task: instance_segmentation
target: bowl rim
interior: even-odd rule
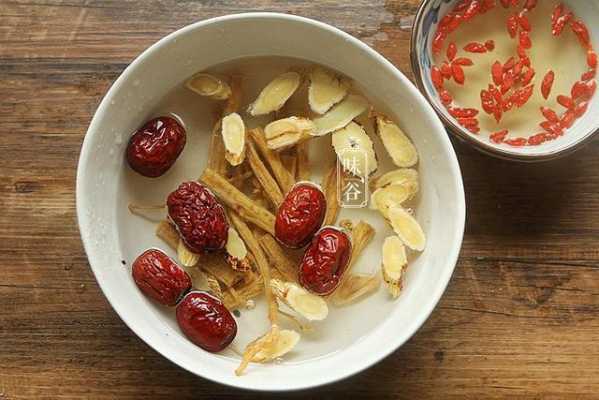
[[[466,212],[464,187],[460,168],[455,151],[448,136],[444,133],[443,125],[428,103],[408,78],[389,61],[365,43],[338,28],[320,21],[304,17],[274,12],[250,12],[220,16],[198,21],[185,26],[165,36],[147,48],[126,67],[104,96],[92,119],[83,141],[77,166],[76,187],[76,206],[78,226],[89,264],[104,295],[113,309],[124,323],[144,342],[171,362],[195,375],[220,384],[245,390],[278,392],[291,391],[313,388],[340,381],[361,372],[382,360],[403,345],[419,330],[435,308],[446,289],[457,263],[463,240]],[[357,366],[352,366],[342,372],[334,372],[329,376],[309,382],[305,380],[283,388],[278,382],[263,380],[257,386],[231,374],[232,378],[220,379],[208,369],[194,369],[178,360],[175,354],[166,351],[166,346],[155,341],[151,334],[136,326],[128,315],[110,295],[106,281],[98,279],[101,266],[92,262],[90,256],[94,254],[91,241],[86,232],[90,231],[85,215],[86,194],[81,191],[86,173],[86,165],[93,154],[90,144],[91,136],[96,132],[113,96],[137,65],[150,54],[179,36],[207,25],[235,19],[259,19],[272,18],[308,24],[342,38],[375,59],[397,79],[405,84],[407,89],[431,117],[431,121],[436,127],[439,133],[439,138],[447,152],[448,161],[456,187],[455,212],[457,224],[452,228],[455,238],[455,244],[447,255],[445,267],[439,275],[439,289],[429,296],[430,302],[428,308],[419,316],[414,318],[411,331],[376,352]]]
[[[472,134],[459,125],[455,123],[448,116],[445,109],[441,108],[434,99],[427,91],[424,84],[423,70],[420,65],[418,57],[418,53],[416,44],[418,35],[421,33],[423,24],[425,9],[433,0],[423,0],[420,4],[413,22],[410,43],[410,59],[415,79],[417,86],[449,131],[460,140],[472,145],[479,151],[485,154],[498,158],[510,161],[515,161],[527,163],[532,163],[549,161],[561,158],[571,154],[588,144],[599,132],[599,127],[584,134],[568,146],[545,152],[532,154],[519,151],[518,148],[511,149],[507,149],[488,143],[474,139]]]

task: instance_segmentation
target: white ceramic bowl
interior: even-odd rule
[[[451,116],[442,104],[430,78],[430,73],[433,62],[431,42],[441,18],[454,8],[459,0],[424,0],[421,4],[415,19],[412,33],[411,46],[411,61],[417,83],[422,92],[426,97],[450,131],[461,140],[470,144],[482,152],[504,159],[527,162],[547,161],[570,154],[591,141],[599,132],[599,126],[597,116],[599,109],[599,96],[595,95],[590,102],[588,111],[561,137],[538,146],[511,147],[506,145],[499,145],[491,141],[487,135],[474,135],[458,124],[455,118]],[[599,1],[563,0],[564,4],[586,23],[590,33],[593,45],[596,51],[599,44],[599,13]],[[557,69],[556,74],[569,74],[571,71]]]
[[[414,86],[389,62],[366,45],[346,33],[320,22],[284,14],[251,13],[216,18],[193,24],[169,35],[148,49],[128,67],[110,89],[95,114],[84,141],[77,174],[77,210],[81,234],[91,267],[106,297],[124,322],[143,340],[174,363],[200,376],[225,384],[247,389],[279,391],[313,387],[345,378],[374,364],[406,342],[426,320],[444,291],[453,271],[461,245],[465,218],[465,203],[461,176],[455,154],[441,123],[433,110]],[[304,335],[298,348],[281,363],[251,366],[243,377],[236,377],[233,372],[239,361],[233,354],[210,354],[195,346],[181,334],[173,317],[173,310],[158,306],[140,293],[130,276],[130,262],[147,247],[167,248],[154,236],[152,223],[126,213],[128,201],[163,202],[166,195],[184,179],[197,179],[206,161],[206,141],[209,125],[188,132],[188,144],[179,160],[167,175],[155,180],[138,177],[124,163],[124,154],[129,135],[151,116],[158,102],[169,91],[197,71],[240,57],[273,55],[300,58],[334,68],[359,82],[375,105],[397,119],[410,134],[420,153],[421,192],[417,215],[428,237],[427,249],[412,262],[407,274],[404,294],[396,301],[391,301],[384,290],[353,306],[334,310],[314,335]],[[245,340],[266,330],[265,312],[259,306],[255,311],[242,313],[239,331],[245,331]],[[390,232],[382,221],[377,226],[377,235],[362,259],[366,269],[379,268],[382,239]]]

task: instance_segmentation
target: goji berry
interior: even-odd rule
[[[484,45],[488,51],[493,51],[495,47],[495,43],[494,40],[487,40]]]
[[[529,49],[532,47],[532,43],[528,32],[526,31],[520,31],[519,36],[519,44],[525,49]]]
[[[581,80],[584,81],[588,81],[592,79],[596,76],[596,71],[595,69],[587,71],[583,75],[582,73]]]
[[[525,10],[518,15],[518,21],[521,28],[525,31],[531,32],[531,24],[526,14],[525,16]]]
[[[519,108],[526,104],[530,98],[533,92],[534,86],[535,85],[531,85],[520,89],[516,91],[517,96],[515,102],[514,100],[515,105]]]
[[[517,15],[511,15],[507,20],[507,30],[511,38],[515,38],[518,32],[518,24],[519,26]]]
[[[583,100],[589,100],[592,98],[596,91],[597,87],[597,83],[593,79],[593,81],[586,82],[586,89],[584,94],[582,97]]]
[[[514,104],[513,100],[510,98],[503,102],[502,107],[503,112],[507,112],[511,110],[513,108]]]
[[[559,118],[556,112],[551,109],[547,107],[542,107],[540,108],[543,115],[547,120],[548,121],[555,123],[559,122]]]
[[[555,24],[556,24],[559,17],[561,17],[564,11],[564,6],[561,2],[554,7],[551,17],[551,24],[552,28],[555,28]]]
[[[575,106],[575,104],[572,98],[569,97],[564,95],[558,95],[557,100],[558,103],[564,107],[570,110],[574,108]]]
[[[475,53],[486,53],[487,49],[484,44],[476,42],[472,42],[467,44],[464,48],[465,51]]]
[[[464,18],[465,20],[469,20],[471,19],[478,14],[481,8],[481,4],[479,0],[471,0],[471,1],[464,13]]]
[[[440,70],[441,74],[443,77],[443,78],[448,80],[451,79],[452,75],[452,70],[450,64],[446,62],[445,62],[441,65]]]
[[[571,19],[573,16],[572,12],[568,12],[567,14],[562,15],[558,17],[552,29],[552,33],[554,36],[558,36],[562,33],[564,28]]]
[[[577,105],[574,111],[576,117],[579,118],[587,111],[589,105],[588,100]]]
[[[543,132],[534,135],[528,138],[528,145],[539,145],[547,141],[547,136],[545,132]]]
[[[502,107],[502,102],[497,102],[493,112],[493,115],[496,121],[499,123],[501,119],[503,114]]]
[[[471,118],[476,117],[479,113],[479,111],[473,108],[455,108],[451,110],[453,111],[452,115],[455,117],[467,118]]]
[[[459,57],[454,60],[453,63],[462,66],[470,66],[474,65],[473,61],[469,58],[465,57]]]
[[[503,66],[503,71],[507,71],[513,68],[516,62],[515,58],[514,57],[510,57]]]
[[[446,33],[442,31],[437,31],[433,39],[432,44],[432,49],[434,54],[436,54],[440,52],[443,46],[443,43],[446,37]]]
[[[573,31],[576,35],[583,46],[586,48],[590,47],[590,36],[587,28],[583,22],[579,20],[573,20],[570,24]]]
[[[573,110],[568,110],[562,117],[560,121],[560,125],[563,129],[567,129],[571,127],[573,125],[576,118],[575,111]]]
[[[484,13],[490,10],[496,6],[496,4],[495,0],[482,0],[481,8],[480,12],[483,13]]]
[[[453,42],[451,42],[448,46],[446,54],[449,61],[453,61],[455,59],[457,52],[457,47],[455,43]]]
[[[504,141],[504,143],[508,144],[508,145],[516,147],[520,147],[526,145],[527,141],[527,139],[523,138],[512,138],[514,139],[509,139]]]
[[[514,84],[514,80],[512,76],[507,74],[505,74],[503,78],[503,80],[500,87],[501,94],[505,94],[506,93],[512,88]]]
[[[559,124],[559,119],[558,122],[553,123],[549,121],[545,121],[539,124],[541,127],[551,134],[556,137],[561,135],[563,131],[560,125]]]
[[[465,77],[464,72],[461,66],[454,64],[452,66],[452,74],[454,79],[457,84],[463,85],[465,81]]]
[[[466,127],[471,126],[478,126],[479,123],[477,119],[476,118],[468,117],[456,117],[457,120],[459,124]]]
[[[502,84],[503,78],[503,71],[502,64],[498,61],[497,61],[492,65],[492,69],[491,72],[494,84],[498,86]]]
[[[585,95],[587,88],[585,82],[580,81],[576,81],[573,85],[571,89],[571,98],[575,100]]]
[[[546,73],[546,74],[543,79],[541,87],[541,91],[544,98],[544,99],[548,99],[549,96],[552,88],[555,76],[554,72],[551,70]]]
[[[537,4],[537,0],[527,0],[524,6],[525,9],[530,11],[531,10],[535,8]]]
[[[442,104],[443,104],[446,106],[447,106],[453,102],[453,98],[451,94],[446,90],[444,89],[439,92],[439,96],[441,100]]]
[[[597,54],[592,50],[588,50],[587,53],[587,62],[588,66],[592,69],[596,69],[597,67]]]
[[[503,130],[491,134],[490,136],[490,140],[498,144],[502,143],[506,137],[509,133],[509,131],[507,130]]]
[[[435,66],[434,65],[431,69],[431,79],[433,83],[433,84],[437,90],[441,90],[443,87],[443,77],[439,68]]]
[[[524,74],[522,78],[522,85],[526,86],[527,85],[531,82],[535,75],[535,70],[531,68],[528,68],[526,72]]]
[[[500,0],[501,3],[504,8],[509,8],[510,6],[511,1],[509,0]]]

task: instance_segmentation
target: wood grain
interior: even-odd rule
[[[0,399],[130,399],[255,398],[254,394],[225,388],[192,375],[175,366],[140,341],[112,311],[93,278],[80,242],[76,221],[74,197],[76,161],[86,128],[103,94],[120,73],[140,52],[164,35],[191,22],[208,17],[251,10],[270,10],[303,15],[334,24],[369,43],[410,76],[408,55],[409,31],[403,28],[417,9],[417,0],[391,1],[261,1],[123,0],[95,1],[72,0],[0,0],[0,281]],[[568,159],[540,165],[526,166],[493,160],[455,142],[467,190],[468,218],[464,245],[456,272],[442,301],[421,330],[401,349],[371,369],[341,383],[305,392],[288,394],[288,398],[345,398],[350,394],[358,398],[387,399],[489,398],[590,399],[599,397],[599,173],[599,142],[595,141]]]

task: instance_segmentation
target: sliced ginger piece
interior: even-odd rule
[[[320,67],[316,67],[310,74],[310,85],[308,91],[308,100],[311,110],[319,114],[324,114],[334,105],[343,99],[347,94],[349,83],[347,80],[339,78],[332,72]]]
[[[199,254],[194,253],[187,247],[182,239],[180,239],[177,246],[177,255],[178,259],[184,267],[191,267],[195,266],[198,262],[200,258]]]
[[[383,116],[376,116],[377,126],[377,131],[382,141],[385,148],[395,164],[399,167],[410,167],[414,165],[418,162],[418,154],[416,149],[410,140],[402,130],[394,123],[385,117]]]
[[[315,136],[322,136],[326,134],[343,128],[349,124],[352,120],[364,112],[369,106],[368,101],[360,95],[350,94],[344,100],[333,107],[325,114],[313,120],[316,127]]]
[[[233,269],[242,272],[246,272],[251,269],[248,258],[248,252],[244,242],[234,228],[229,227],[227,241],[225,248],[227,253],[226,259]]]
[[[289,71],[278,76],[267,85],[260,93],[257,99],[249,106],[248,111],[252,116],[264,115],[281,109],[285,103],[293,94],[297,89],[301,82],[301,77],[297,72]]]
[[[245,125],[240,115],[234,112],[234,113],[229,114],[222,119],[221,126],[221,130],[223,141],[225,148],[225,158],[232,166],[236,166],[242,163],[245,158],[246,136],[246,130]]]
[[[355,274],[349,274],[343,285],[337,289],[331,299],[335,306],[341,306],[353,303],[357,300],[377,291],[380,286],[380,278],[378,274],[367,275],[365,274]]]
[[[401,293],[403,281],[403,273],[407,265],[407,258],[405,248],[401,239],[397,236],[390,236],[385,239],[382,250],[382,268],[383,278],[389,292],[393,298],[397,298]]]
[[[272,150],[280,150],[288,148],[300,143],[312,137],[315,131],[315,126],[311,119],[292,116],[274,121],[268,124],[264,129],[264,133],[268,147]]]
[[[417,251],[423,251],[426,243],[425,235],[418,221],[405,209],[398,205],[393,205],[388,210],[387,217],[391,224],[393,229],[405,245],[410,248]]]
[[[370,180],[370,187],[372,191],[376,191],[378,189],[383,188],[389,185],[403,185],[408,187],[412,191],[415,196],[419,189],[419,179],[417,170],[410,168],[398,168],[400,169],[393,170]]]
[[[286,282],[276,279],[271,279],[270,284],[274,295],[298,314],[311,321],[319,321],[325,319],[328,314],[328,308],[325,300],[321,297],[313,294],[307,291],[295,283]]]
[[[338,158],[344,166],[344,169],[348,169],[355,175],[363,177],[368,176],[376,171],[378,164],[372,141],[360,125],[354,122],[350,122],[347,126],[333,133],[332,139],[332,143]]]
[[[232,92],[230,86],[222,79],[213,75],[205,73],[198,73],[193,76],[186,82],[185,86],[189,89],[202,96],[217,100],[224,100],[229,98]]]

